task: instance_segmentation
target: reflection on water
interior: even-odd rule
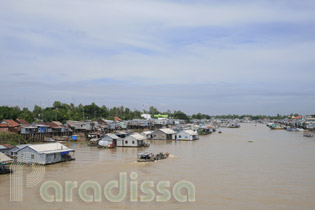
[[[64,186],[64,181],[78,181],[79,184],[88,180],[97,181],[103,188],[110,180],[118,180],[120,172],[137,172],[139,185],[144,181],[170,181],[172,186],[180,180],[186,180],[192,182],[196,188],[196,203],[179,203],[173,198],[166,203],[148,202],[149,203],[130,202],[128,196],[123,202],[111,203],[103,196],[101,203],[86,203],[79,199],[78,191],[74,191],[74,202],[46,203],[39,196],[39,186],[24,189],[24,203],[9,203],[10,193],[9,175],[0,175],[0,209],[115,209],[206,209],[240,209],[244,210],[251,209],[314,209],[315,203],[314,199],[315,195],[315,138],[304,138],[303,133],[272,130],[263,125],[243,124],[240,129],[222,129],[222,134],[215,133],[208,136],[201,136],[199,141],[192,142],[174,141],[151,141],[150,148],[128,148],[100,149],[93,147],[87,147],[85,142],[71,143],[65,143],[70,147],[76,149],[75,155],[76,161],[46,166],[45,181],[52,180],[59,182]],[[153,163],[136,163],[136,155],[140,152],[171,152],[171,158]]]

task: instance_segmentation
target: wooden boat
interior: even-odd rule
[[[285,128],[281,126],[276,124],[274,124],[270,126],[270,129],[275,130],[282,130]]]
[[[313,134],[311,133],[308,133],[304,134],[304,137],[313,137]]]
[[[163,153],[161,152],[157,154],[156,155],[152,153],[138,153],[138,157],[137,162],[153,162],[158,160],[167,159],[169,157],[169,153]]]
[[[45,142],[56,142],[56,140],[52,138],[48,138],[43,141]]]
[[[0,174],[5,174],[12,173],[12,170],[8,167],[10,166],[6,165],[0,164]]]
[[[235,123],[228,125],[228,128],[240,128],[240,125],[238,124],[233,124]]]

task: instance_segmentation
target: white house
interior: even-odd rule
[[[48,143],[46,144],[33,144],[19,145],[12,149],[11,152],[11,156],[19,162],[21,163],[25,163],[29,164],[33,163],[42,164],[49,164],[66,161],[71,160],[73,160],[69,154],[70,152],[74,152],[75,150],[67,147],[62,144],[58,143]]]
[[[176,134],[176,139],[179,140],[187,140],[189,141],[198,140],[199,138],[197,133],[191,130],[183,130]]]
[[[138,133],[137,133],[130,135],[122,139],[117,139],[117,146],[120,147],[138,147],[145,146],[145,142],[144,141],[146,138]]]
[[[165,128],[157,130],[152,133],[152,140],[174,140],[176,137],[176,132],[173,130],[169,128]]]
[[[101,147],[105,147],[112,148],[116,147],[117,143],[118,140],[119,142],[120,137],[116,136],[118,135],[112,134],[108,134],[104,136],[98,143],[99,146]]]
[[[152,139],[152,135],[153,131],[144,131],[140,134],[143,136],[147,139],[150,140],[148,139]]]

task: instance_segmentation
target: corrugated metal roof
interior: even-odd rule
[[[197,133],[191,130],[184,130],[184,132],[188,133],[190,135],[199,135]]]
[[[4,120],[3,119],[2,124],[4,124],[11,128],[13,127],[17,127],[20,125],[13,120]]]
[[[2,163],[11,161],[13,160],[4,154],[0,152],[0,162],[2,162]]]
[[[176,132],[174,130],[167,128],[163,129],[161,129],[159,130],[167,134],[176,134]]]
[[[40,153],[46,154],[59,152],[74,151],[74,150],[69,148],[62,144],[58,143],[49,143],[45,144],[29,145],[27,145],[31,148],[36,151]]]
[[[113,139],[119,139],[119,137],[117,135],[113,134],[108,134],[105,136],[108,136]]]
[[[27,120],[21,119],[16,119],[16,122],[20,124],[28,125],[30,123],[26,121]]]
[[[25,144],[21,145],[17,145],[16,147],[19,149],[21,149],[25,147],[31,145],[29,144]]]
[[[130,136],[138,140],[145,140],[146,138],[138,133],[137,133],[130,135]]]
[[[63,126],[63,124],[61,122],[57,121],[53,121],[51,122],[59,126]]]
[[[153,131],[145,131],[141,133],[148,135],[153,133]]]

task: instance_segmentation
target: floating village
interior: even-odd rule
[[[21,119],[11,120],[2,120],[0,123],[0,133],[11,133],[21,136],[27,143],[14,145],[10,144],[4,139],[0,139],[0,173],[3,174],[12,172],[9,166],[13,163],[26,164],[37,164],[46,165],[75,160],[75,150],[64,145],[63,142],[70,141],[85,141],[87,146],[96,147],[100,149],[111,149],[117,147],[150,147],[150,141],[168,140],[171,141],[194,141],[199,140],[199,135],[209,135],[215,132],[224,135],[220,128],[240,128],[242,123],[256,123],[264,124],[272,130],[281,130],[289,132],[299,132],[306,137],[313,137],[312,133],[315,129],[315,118],[310,116],[296,116],[281,120],[271,120],[267,119],[261,120],[239,119],[221,119],[191,120],[187,122],[183,120],[169,119],[167,115],[158,115],[153,118],[147,114],[143,114],[144,119],[122,120],[118,117],[113,120],[100,119],[96,121],[68,121],[64,124],[58,121],[31,123]],[[168,158],[170,154],[166,151],[155,154],[147,152],[139,153],[135,159],[139,162],[153,162]]]

